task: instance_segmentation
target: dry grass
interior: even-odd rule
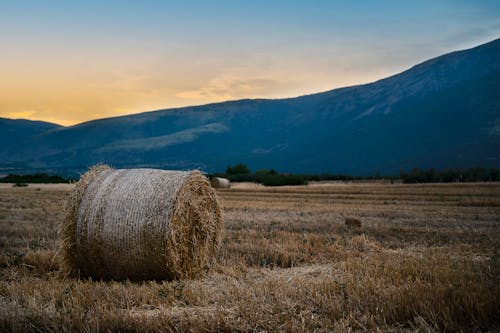
[[[214,271],[197,280],[186,279],[168,282],[110,282],[64,279],[59,276],[56,255],[57,242],[56,225],[63,217],[63,204],[70,190],[66,187],[0,188],[0,331],[126,331],[298,331],[373,332],[494,331],[500,329],[500,184],[409,185],[369,184],[335,184],[303,187],[271,188],[244,186],[218,191],[225,215],[226,226],[218,265]],[[361,228],[350,228],[344,225],[345,216],[358,216],[363,222]]]

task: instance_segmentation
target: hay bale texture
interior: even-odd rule
[[[114,169],[103,165],[94,167],[82,176],[68,200],[67,215],[61,227],[62,243],[62,267],[64,272],[70,276],[109,279],[129,279],[133,280],[154,279],[171,279],[197,276],[213,264],[221,241],[222,213],[215,194],[206,177],[197,171],[170,171],[150,169]]]
[[[219,177],[213,177],[210,182],[211,182],[212,187],[217,188],[230,188],[230,180],[225,178]]]

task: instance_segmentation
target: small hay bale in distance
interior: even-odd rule
[[[198,276],[213,264],[221,242],[222,214],[216,195],[207,178],[197,171],[171,171],[151,169],[113,169],[103,164],[92,168],[80,178],[68,201],[67,215],[61,226],[60,233],[62,237],[62,261],[61,266],[65,274],[75,277],[91,277],[99,279],[136,280],[189,278]]]
[[[219,177],[213,177],[210,182],[213,188],[230,188],[230,180],[225,178]]]
[[[358,228],[361,227],[362,224],[361,219],[360,219],[356,217],[345,217],[345,225],[347,225],[349,227],[354,227]]]

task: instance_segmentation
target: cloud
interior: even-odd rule
[[[32,117],[35,113],[35,111],[17,111],[15,112],[8,112],[3,115],[7,118],[20,119],[28,119]]]
[[[272,152],[280,151],[284,150],[288,148],[288,144],[286,143],[281,143],[268,148],[263,148],[261,147],[253,149],[252,152],[254,154],[268,154]]]
[[[284,83],[280,81],[262,77],[258,77],[246,79],[223,75],[212,79],[207,84],[202,86],[197,89],[183,91],[176,93],[176,96],[180,98],[194,100],[212,100],[216,101],[240,98],[247,98],[267,96],[269,91],[273,91]]]

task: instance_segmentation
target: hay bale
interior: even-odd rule
[[[211,182],[212,187],[217,188],[230,188],[230,180],[225,178],[217,177],[213,177],[210,182]]]
[[[67,275],[108,279],[171,279],[197,276],[213,264],[221,240],[222,214],[215,194],[206,177],[199,172],[171,171],[148,169],[114,169],[102,165],[94,167],[82,176],[68,200],[67,215],[61,226],[60,233],[62,237],[62,269]]]
[[[354,227],[358,228],[361,227],[362,223],[360,219],[355,217],[345,217],[345,224],[349,227]]]

